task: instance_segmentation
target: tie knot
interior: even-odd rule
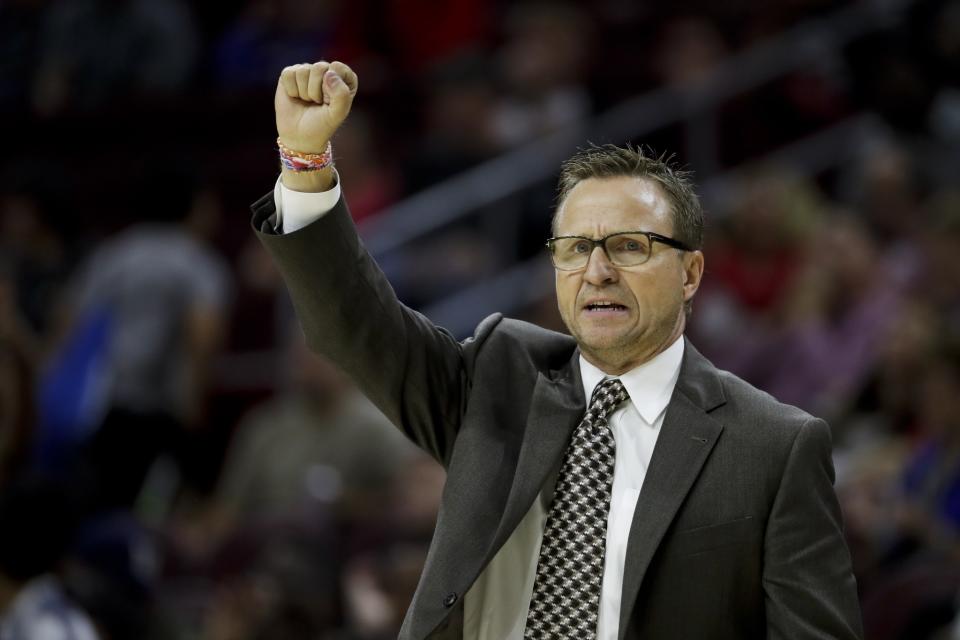
[[[607,416],[621,403],[629,399],[629,395],[620,380],[615,378],[604,378],[593,390],[590,406],[585,417],[588,421],[605,421]]]

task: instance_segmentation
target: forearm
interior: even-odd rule
[[[427,319],[400,304],[381,270],[360,244],[345,205],[341,202],[331,212],[295,233],[282,235],[258,234],[273,257],[287,285],[298,317],[310,347],[332,361],[354,380],[387,417],[436,458],[443,460],[449,451],[461,416],[465,379],[459,344],[447,333],[435,327]],[[260,229],[273,208],[266,198],[255,205],[254,228]]]

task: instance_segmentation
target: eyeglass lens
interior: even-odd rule
[[[609,236],[603,244],[607,255],[612,264],[623,267],[636,266],[645,262],[649,259],[651,248],[650,240],[646,235],[625,233]],[[595,243],[586,238],[559,238],[553,241],[553,261],[556,267],[562,269],[579,269],[586,265],[593,250]]]

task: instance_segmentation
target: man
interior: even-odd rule
[[[290,66],[281,73],[275,104],[284,171],[274,193],[255,203],[253,224],[284,275],[309,345],[341,366],[398,427],[447,468],[448,476],[432,546],[399,637],[488,639],[551,638],[737,639],[750,638],[857,638],[861,636],[856,590],[832,482],[829,429],[824,422],[776,401],[709,363],[682,337],[687,308],[703,275],[702,214],[689,184],[669,167],[629,149],[606,147],[580,153],[564,165],[551,247],[559,309],[574,339],[494,314],[482,322],[472,338],[461,343],[397,301],[382,273],[359,243],[324,149],[348,112],[357,88],[356,74],[340,62]]]
[[[222,343],[232,288],[228,264],[207,242],[207,221],[214,213],[190,170],[173,157],[150,168],[144,191],[151,196],[136,204],[141,220],[98,245],[80,271],[67,302],[73,323],[61,357],[63,375],[48,383],[46,428],[55,436],[58,428],[73,428],[82,436],[82,463],[91,478],[96,506],[121,507],[133,505],[157,456],[167,453],[174,455],[187,482],[199,482],[190,451],[202,421],[212,365]],[[57,392],[69,399],[77,386],[82,387],[76,414],[60,418]],[[55,468],[59,461],[54,457],[44,463]]]

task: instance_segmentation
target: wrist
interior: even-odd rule
[[[325,148],[322,153],[308,153],[287,147],[278,137],[277,142],[281,164],[283,168],[296,172],[306,172],[323,170],[333,164],[333,153],[332,144],[328,141]]]
[[[329,141],[325,143],[323,151],[319,153],[308,153],[298,149],[291,148],[284,142],[282,137],[278,137],[277,141],[282,169],[282,181],[284,186],[295,191],[306,192],[316,192],[327,191],[333,186],[334,180],[332,146]]]
[[[294,191],[308,193],[317,193],[330,190],[335,185],[336,177],[332,165],[324,169],[315,171],[294,171],[284,168],[281,174],[281,179],[283,186]]]
[[[324,153],[330,143],[330,139],[312,140],[306,140],[290,136],[278,135],[276,142],[280,146],[305,155],[321,154]]]

